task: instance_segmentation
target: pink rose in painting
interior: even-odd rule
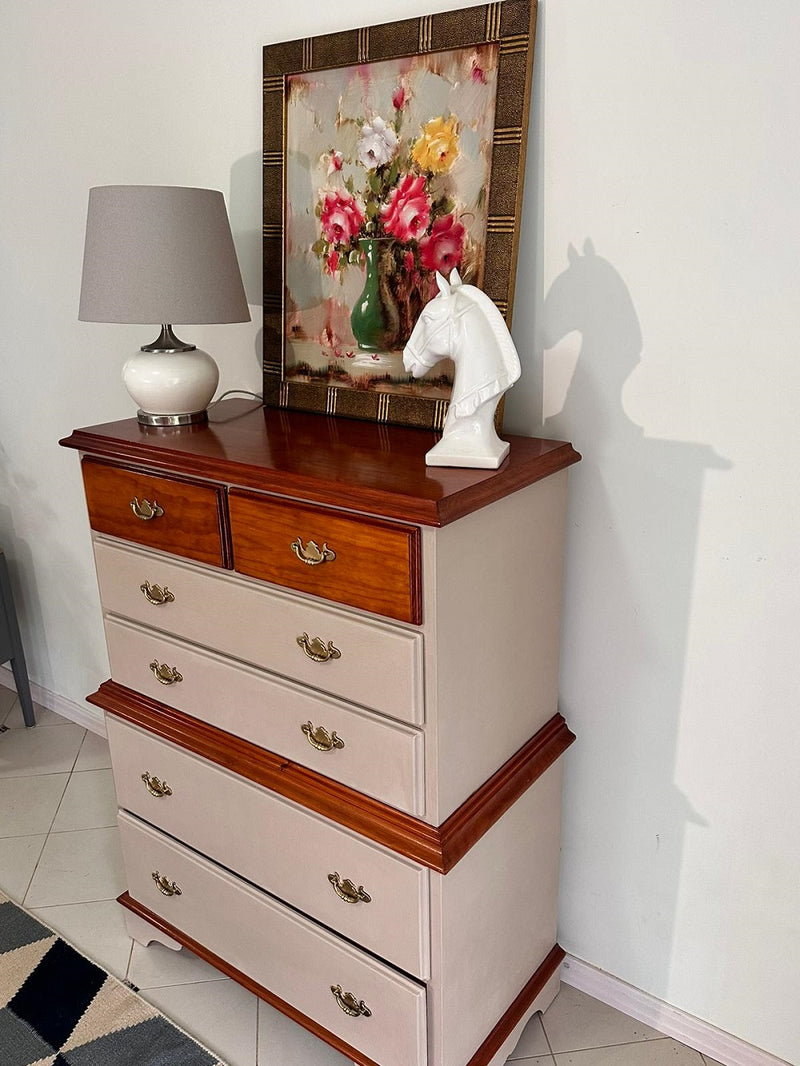
[[[407,174],[396,188],[392,190],[387,203],[381,210],[384,228],[386,232],[404,242],[419,238],[426,230],[430,221],[431,201],[425,190],[426,180],[424,176],[414,176]]]
[[[331,244],[346,244],[357,235],[364,221],[364,215],[354,197],[347,191],[326,192],[322,206],[320,218],[322,230],[325,237]]]
[[[335,149],[331,149],[327,171],[328,175],[329,175],[335,172],[341,171],[343,163],[343,154]]]
[[[331,274],[335,273],[339,265],[339,253],[334,249],[329,252],[326,263],[328,269]]]
[[[420,260],[424,268],[432,272],[437,271],[447,277],[452,269],[459,266],[462,260],[465,231],[463,224],[457,221],[454,215],[450,214],[435,220],[429,235],[422,238],[419,243]]]
[[[404,107],[406,93],[405,86],[401,84],[395,91],[392,96],[392,103],[395,110],[400,110]]]

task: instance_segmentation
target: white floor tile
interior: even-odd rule
[[[555,1055],[556,1066],[702,1066],[702,1056],[697,1052],[671,1039],[663,1038],[656,1040],[651,1040],[608,1047],[585,1050]]]
[[[509,1057],[509,1062],[521,1059],[529,1059],[536,1056],[550,1056],[550,1049],[542,1026],[541,1015],[537,1013],[530,1020],[526,1026],[516,1048]]]
[[[33,912],[43,922],[58,933],[79,951],[111,973],[121,979],[125,979],[131,950],[131,941],[127,934],[122,907],[114,900],[100,901],[38,908]]]
[[[17,700],[17,694],[15,690],[0,684],[0,724],[5,724],[5,720]]]
[[[12,837],[0,839],[0,889],[10,898],[16,902],[21,903],[26,893],[45,842],[47,835],[40,835]]]
[[[12,729],[0,734],[0,778],[10,778],[40,774],[68,772],[72,770],[86,731],[73,722],[40,729]]]
[[[184,948],[178,952],[154,941],[146,947],[134,942],[129,965],[128,976],[132,983],[142,990],[167,986],[226,980],[225,976],[213,967]]]
[[[259,1006],[258,1049],[257,1066],[352,1066],[352,1061],[270,1006],[262,1001]]]
[[[44,847],[40,860],[24,902],[27,908],[33,908],[62,905],[71,903],[115,899],[126,888],[118,830],[114,827],[51,834]]]
[[[66,719],[57,713],[34,702],[34,714],[37,727],[41,726],[62,725],[66,723]],[[26,728],[21,707],[18,701],[10,711],[4,723],[8,728]]]
[[[112,772],[106,769],[77,772],[72,774],[64,794],[51,830],[55,832],[116,826],[117,805]]]
[[[508,1060],[509,1063],[513,1062],[518,1064],[518,1066],[554,1066],[555,1060],[549,1053],[545,1056],[538,1056],[531,1058],[527,1058],[520,1060]]]
[[[598,1001],[569,985],[562,984],[560,992],[542,1018],[544,1030],[554,1053],[565,1052],[663,1038],[663,1034]]]
[[[0,838],[15,836],[26,836],[47,833],[50,829],[69,780],[68,773],[16,778],[0,778]]]
[[[230,1066],[254,1066],[256,1055],[257,998],[231,980],[226,980],[145,990],[141,994],[179,1026],[224,1060]]]
[[[110,752],[107,740],[103,737],[88,730],[74,768],[78,771],[104,769],[111,769],[111,764]]]

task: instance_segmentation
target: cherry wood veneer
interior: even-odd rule
[[[576,739],[558,713],[437,828],[282,757],[157,702],[110,680],[86,699],[102,709],[232,771],[442,874],[446,874],[514,803]]]
[[[429,431],[257,407],[240,400],[228,400],[214,407],[208,425],[173,428],[141,426],[135,418],[76,430],[60,444],[128,464],[138,462],[155,471],[180,469],[185,474],[292,497],[369,512],[375,515],[440,527],[577,462],[581,457],[569,443],[505,435],[512,445],[510,454],[498,470],[485,470],[425,467],[424,455],[440,437]]]
[[[135,469],[123,468],[86,457],[81,463],[90,524],[97,531],[224,568],[229,562],[228,540],[222,488],[177,477],[158,477]],[[164,514],[149,520],[142,520],[135,515],[131,505],[134,498],[162,506]]]
[[[149,909],[125,892],[117,898],[120,904],[164,933],[274,1007],[352,1060],[358,1066],[382,1066],[351,1046],[263,986],[259,984]],[[487,1066],[549,980],[557,970],[565,956],[564,950],[556,943],[490,1033],[465,1066]]]
[[[422,615],[420,556],[420,531],[418,527],[377,520],[332,509],[317,507],[232,489],[228,497],[234,553],[234,568],[240,573],[403,621],[420,624]],[[304,546],[312,539],[320,550],[324,544],[335,552],[335,559],[313,566],[305,564],[291,549],[290,544],[299,536]]]

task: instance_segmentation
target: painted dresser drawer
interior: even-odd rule
[[[109,715],[108,730],[118,802],[123,807],[295,907],[412,974],[424,978],[429,972],[429,870],[353,833],[233,773]]]
[[[121,684],[266,749],[414,815],[424,814],[423,735],[420,730],[325,696],[252,667],[170,636],[106,615],[105,631],[113,679]],[[167,684],[174,668],[182,679]]]
[[[426,992],[423,986],[363,952],[294,911],[123,812],[118,819],[130,896],[374,1061],[399,1066],[418,1066],[426,1061]],[[332,986],[366,1004],[370,1015],[351,1016],[338,1005]],[[180,892],[168,896],[156,885],[155,873],[168,893],[176,886]]]
[[[286,587],[411,623],[421,623],[420,530],[416,527],[233,489],[228,495],[235,570]]]
[[[301,596],[289,594],[255,581],[102,540],[95,540],[95,556],[104,610],[137,620],[341,698],[415,724],[423,721],[422,660],[422,634],[418,631],[366,617]],[[145,581],[169,590],[172,600],[154,606],[141,590]],[[312,657],[318,647],[325,662]]]
[[[213,485],[169,477],[158,477],[91,459],[83,459],[82,469],[90,523],[94,530],[217,566],[227,565],[224,535],[224,505],[222,489]]]

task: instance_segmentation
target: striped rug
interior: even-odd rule
[[[225,1066],[225,1064],[174,1025],[126,985],[97,966],[34,917],[0,893],[0,1066]]]

